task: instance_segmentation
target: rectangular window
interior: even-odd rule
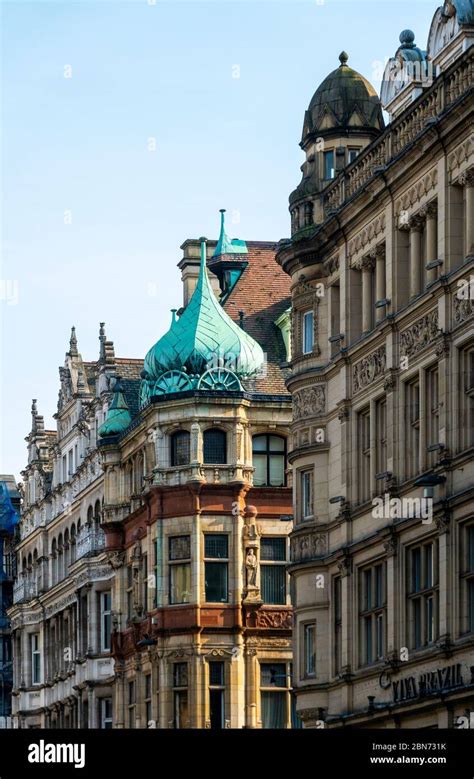
[[[335,177],[334,154],[334,150],[324,152],[324,179],[327,180],[333,179]]]
[[[112,729],[113,722],[112,705],[112,698],[99,698],[99,713],[100,729]]]
[[[127,588],[126,592],[127,604],[127,619],[131,621],[133,614],[133,573],[132,566],[128,564],[126,573],[127,579]]]
[[[67,459],[66,455],[63,455],[62,460],[62,479],[63,483],[67,482],[68,478],[67,477]]]
[[[437,639],[437,610],[438,606],[437,565],[437,555],[438,551],[436,542],[430,542],[407,549],[408,608],[408,613],[411,617],[411,624],[409,628],[409,641],[411,646],[416,649],[429,645]]]
[[[111,592],[99,592],[100,624],[100,652],[110,652],[111,646]]]
[[[466,580],[462,582],[463,592],[465,592],[465,597],[467,601],[467,624],[463,625],[463,630],[467,630],[467,632],[474,633],[474,524],[469,524],[463,529],[463,533],[465,541],[464,547],[461,551],[461,558],[464,557],[465,564],[462,566],[467,573],[462,577]]]
[[[150,727],[150,723],[152,722],[152,679],[151,674],[146,674],[144,678],[145,686],[145,696],[144,694],[145,707],[146,727]]]
[[[406,402],[407,406],[405,415],[406,421],[406,475],[408,479],[418,474],[420,467],[419,447],[420,439],[420,403],[419,380],[406,384]]]
[[[335,673],[336,675],[341,672],[342,666],[342,581],[340,576],[334,577],[334,627],[335,649]]]
[[[219,661],[211,661],[209,664],[209,699],[210,721],[211,729],[223,729],[225,725],[225,667],[223,662]]]
[[[73,476],[74,472],[73,457],[73,451],[71,448],[68,453],[68,475],[69,477]]]
[[[206,602],[228,602],[228,536],[224,534],[205,534],[205,592]]]
[[[128,727],[131,729],[135,728],[136,723],[135,720],[136,689],[134,680],[128,682]]]
[[[188,697],[188,664],[179,662],[174,664],[173,671],[173,686],[174,708],[174,727],[180,729],[189,728],[190,724],[189,718]]]
[[[190,602],[191,592],[191,558],[190,535],[184,536],[169,537],[170,602],[172,605]]]
[[[385,650],[385,628],[386,610],[385,563],[378,563],[362,570],[360,574],[360,606],[361,665],[367,665],[383,659]]]
[[[361,503],[370,499],[371,487],[371,459],[370,436],[370,407],[362,411],[357,415],[358,437],[359,450],[360,454],[358,458],[359,468],[359,501]]]
[[[349,147],[348,150],[348,164],[350,164],[355,161],[360,151],[360,147]]]
[[[461,451],[474,446],[474,345],[459,351],[459,426],[460,434],[459,447]]]
[[[147,555],[145,552],[142,556],[141,565],[141,571],[142,593],[142,601],[145,614],[148,610],[148,562]]]
[[[254,486],[275,486],[279,487],[285,485],[285,439],[279,436],[265,435],[258,435],[253,437],[252,441],[254,473],[253,478],[253,482]]]
[[[315,640],[316,628],[315,623],[303,625],[303,627],[304,669],[304,677],[314,677],[316,674],[316,644]]]
[[[314,316],[313,311],[308,311],[303,314],[303,353],[308,354],[313,351],[314,341]]]
[[[40,641],[40,637],[39,633],[34,633],[36,634],[31,634],[30,643],[31,641],[31,651],[32,685],[41,684],[41,660]]]
[[[289,696],[287,668],[285,663],[260,663],[260,670],[261,704],[261,713],[262,727],[265,729],[281,729],[287,727],[288,717]]]
[[[427,424],[426,444],[428,448],[433,446],[439,443],[439,378],[438,367],[430,369],[426,373],[426,426]],[[428,467],[435,467],[438,458],[436,450],[427,452],[427,463]]]
[[[301,472],[301,492],[302,514],[302,519],[305,520],[313,517],[313,470]]]
[[[267,604],[286,604],[286,538],[278,537],[263,537],[261,540],[260,555],[261,565],[261,590],[263,602]]]
[[[376,470],[377,474],[386,473],[387,469],[387,407],[385,399],[378,401],[376,405]]]

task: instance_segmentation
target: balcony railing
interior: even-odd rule
[[[76,560],[99,552],[105,548],[105,535],[102,529],[93,527],[81,531],[76,540]]]
[[[14,583],[13,590],[13,603],[19,603],[32,600],[38,593],[38,583],[35,581],[29,581],[21,577]]]

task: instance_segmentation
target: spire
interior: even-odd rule
[[[101,438],[118,435],[128,427],[132,420],[128,405],[126,400],[122,383],[121,377],[117,377],[113,391],[113,397],[112,402],[108,410],[106,420],[100,427],[98,433]]]
[[[105,327],[105,323],[101,321],[100,325],[99,336],[100,345],[100,349],[99,358],[100,362],[105,362],[105,344],[106,340]]]
[[[213,258],[221,255],[236,254],[247,254],[248,252],[245,241],[237,239],[229,239],[225,230],[225,216],[226,209],[220,209],[221,219],[220,234],[216,248],[213,254]]]
[[[70,356],[75,357],[79,356],[78,355],[77,342],[75,326],[72,326],[71,331],[71,333],[69,345],[70,346],[69,351]]]

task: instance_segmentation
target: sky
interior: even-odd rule
[[[180,245],[188,238],[218,238],[219,208],[227,208],[228,234],[242,239],[276,241],[289,235],[288,195],[300,181],[304,156],[299,146],[305,108],[322,79],[339,65],[339,52],[348,51],[350,65],[379,88],[384,62],[396,52],[400,30],[410,27],[423,50],[438,0],[201,0],[52,0],[1,0],[1,103],[0,430],[0,473],[13,473],[18,481],[27,461],[25,438],[31,428],[31,399],[36,398],[47,429],[54,429],[59,382],[58,366],[63,365],[72,325],[76,327],[79,350],[85,360],[97,360],[99,323],[105,321],[107,337],[114,341],[116,356],[142,358],[168,327],[171,308],[181,306]]]

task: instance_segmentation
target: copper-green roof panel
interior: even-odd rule
[[[245,375],[254,375],[264,365],[264,354],[260,345],[231,319],[219,303],[209,282],[206,263],[206,242],[201,240],[201,263],[198,282],[190,302],[177,323],[175,332],[178,339],[177,354],[179,364],[184,367],[191,373],[199,373],[219,364],[229,365],[236,374]]]
[[[156,377],[166,370],[170,370],[177,367],[177,356],[176,347],[179,339],[176,333],[176,328],[178,323],[176,319],[176,309],[172,309],[172,321],[169,329],[148,352],[145,358],[144,365],[144,374],[151,378]]]
[[[108,410],[106,419],[98,430],[99,436],[103,438],[121,433],[129,426],[132,420],[129,408],[119,379],[117,379],[114,388],[112,402]]]
[[[220,234],[216,248],[213,254],[213,258],[223,255],[236,254],[247,254],[248,250],[245,241],[237,239],[229,239],[226,233],[225,228],[224,219],[225,209],[220,209],[221,217],[221,221]]]

